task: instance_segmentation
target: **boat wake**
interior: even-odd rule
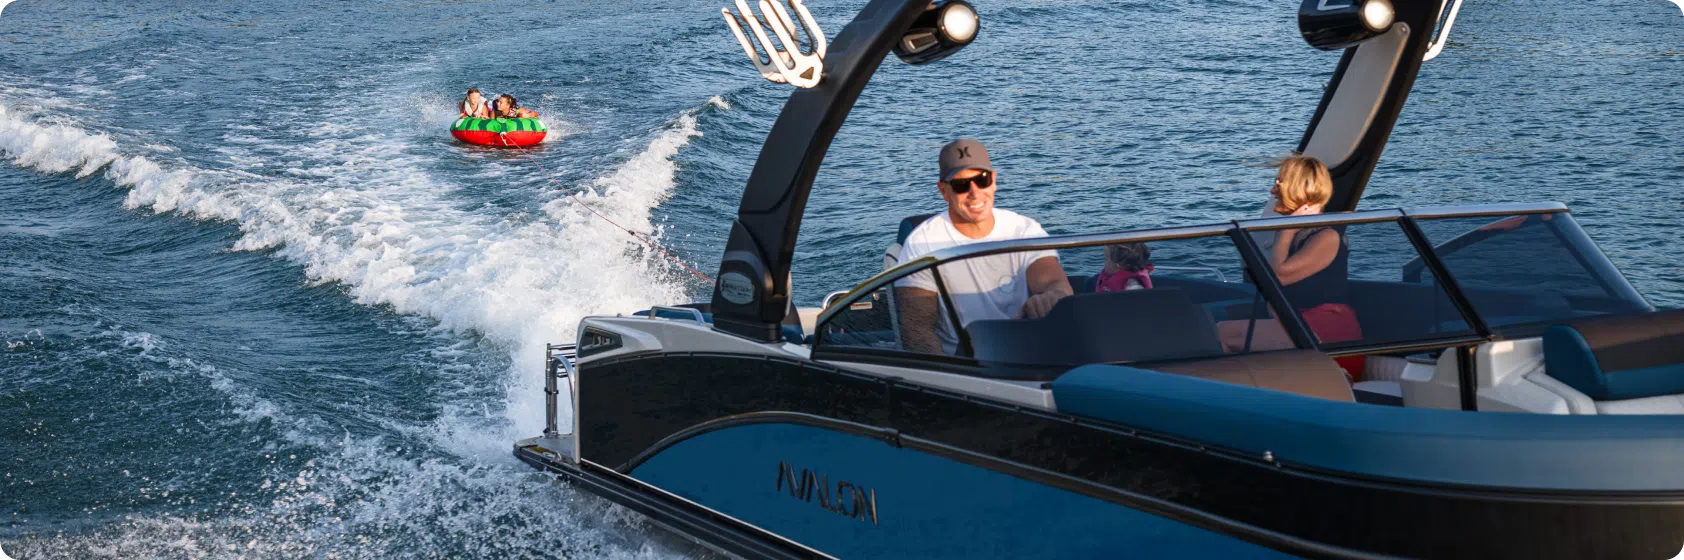
[[[339,285],[356,302],[415,317],[446,355],[465,345],[507,356],[502,372],[462,372],[462,378],[439,380],[445,394],[428,396],[438,413],[426,420],[380,417],[358,419],[385,429],[382,435],[352,435],[342,420],[266,393],[246,372],[230,372],[172,351],[169,341],[147,333],[113,331],[113,350],[201,382],[225,398],[239,422],[274,426],[284,441],[258,500],[234,499],[236,506],[199,514],[131,514],[119,522],[7,543],[15,554],[91,558],[253,556],[313,556],[386,557],[396,554],[483,557],[561,550],[597,558],[667,555],[645,539],[639,517],[536,476],[508,455],[512,440],[541,432],[543,420],[541,353],[544,343],[570,340],[579,318],[681,300],[693,289],[683,272],[589,212],[561,189],[544,190],[529,211],[496,212],[451,197],[462,186],[433,173],[433,162],[397,139],[349,124],[299,146],[277,146],[256,131],[230,129],[219,152],[227,165],[195,165],[160,147],[127,148],[112,136],[64,123],[47,123],[0,104],[0,154],[17,166],[40,172],[102,178],[125,190],[124,207],[235,224],[241,231],[230,250],[267,251],[301,267],[312,283]],[[644,135],[645,145],[593,180],[567,188],[586,204],[620,224],[660,239],[651,212],[677,188],[675,155],[700,133],[698,117],[703,110],[728,108],[717,98]],[[532,173],[512,161],[476,179]],[[314,449],[313,457],[280,456],[289,445]]]

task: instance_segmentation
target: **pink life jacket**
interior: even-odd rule
[[[1155,267],[1148,264],[1144,269],[1137,271],[1131,271],[1120,268],[1116,271],[1111,273],[1101,272],[1096,279],[1095,293],[1113,292],[1120,292],[1126,290],[1130,280],[1137,280],[1143,288],[1149,289],[1153,288],[1150,274]]]

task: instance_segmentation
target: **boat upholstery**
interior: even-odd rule
[[[786,322],[780,328],[784,341],[793,344],[803,344],[807,343],[803,325],[801,323],[789,324],[790,319],[786,318]],[[656,311],[655,318],[678,320],[692,320],[695,316],[676,310],[663,308]],[[699,304],[685,304],[672,307],[692,308],[702,312],[703,323],[711,325],[713,321],[713,314],[706,303]],[[633,317],[650,317],[650,310],[645,310],[632,313]]]
[[[1219,355],[1223,353],[1214,322],[1203,306],[1196,305],[1180,290],[1157,288],[1148,290],[1071,295],[1060,300],[1044,318],[1025,320],[980,320],[970,322],[966,327],[979,360],[1006,363],[1065,365],[1181,359]]]
[[[1248,457],[1365,476],[1437,483],[1522,489],[1631,490],[1684,489],[1684,469],[1655,469],[1654,464],[1684,464],[1684,424],[1669,416],[1506,414],[1368,405],[1342,402],[1124,366],[1091,365],[1074,368],[1050,384],[1058,412],[1208,445]]]
[[[1600,401],[1594,403],[1595,413],[1607,415],[1626,414],[1669,415],[1684,415],[1684,395],[1663,395],[1661,396],[1613,401]]]
[[[884,269],[887,270],[899,264],[898,261],[900,252],[910,234],[920,225],[936,214],[930,213],[905,217],[899,224],[896,241],[887,248],[884,257]]]
[[[1284,351],[1241,355],[1157,366],[1153,370],[1164,372],[1345,402],[1353,402],[1353,392],[1344,372],[1335,361],[1323,353],[1312,350],[1290,350]]]
[[[1665,394],[1639,398],[1611,400],[1595,399],[1547,372],[1544,338],[1530,338],[1493,341],[1479,345],[1474,352],[1477,406],[1479,411],[1512,412],[1563,415],[1605,415],[1636,414],[1663,415],[1684,414],[1684,394]],[[1405,406],[1419,408],[1460,409],[1459,368],[1454,352],[1446,352],[1434,360],[1407,364],[1399,380],[1402,386]]]
[[[1599,407],[1591,398],[1544,373],[1540,365],[1532,372],[1519,377],[1522,381],[1542,389],[1557,402],[1544,402],[1542,406],[1534,406],[1525,411],[1532,412],[1562,414],[1599,414]],[[1541,349],[1541,338],[1536,346]],[[1487,389],[1481,388],[1480,393],[1485,393]],[[1541,364],[1541,350],[1539,350],[1539,360]],[[1516,408],[1525,408],[1523,405]]]
[[[1598,401],[1635,399],[1684,393],[1684,309],[1634,315],[1594,317],[1551,326],[1543,336],[1546,372],[1551,377]]]

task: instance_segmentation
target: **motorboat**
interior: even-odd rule
[[[724,16],[763,76],[797,86],[766,138],[732,225],[710,301],[581,320],[575,341],[549,348],[547,432],[514,444],[519,459],[651,518],[656,524],[727,554],[743,557],[1272,557],[1673,558],[1684,545],[1684,311],[1656,311],[1558,203],[1357,210],[1359,200],[1424,61],[1445,45],[1460,0],[1303,0],[1300,29],[1311,46],[1344,52],[1297,149],[1329,163],[1336,189],[1325,214],[976,243],[897,263],[892,248],[882,273],[827,298],[821,310],[792,306],[790,265],[810,188],[830,143],[872,74],[891,52],[913,65],[937,61],[975,40],[980,20],[965,0],[873,0],[827,45],[799,0],[762,3],[759,17],[742,1]],[[972,259],[1020,252],[1054,252],[1076,290],[1039,319],[962,318],[941,276]],[[1306,325],[1299,296],[1271,268],[1267,253],[1279,234],[1336,228],[1348,238],[1348,293],[1337,296],[1354,311],[1361,333],[1324,339]],[[1156,271],[1151,289],[1099,293],[1091,286],[1108,246],[1148,246]],[[916,273],[934,277],[942,303],[940,314],[908,314],[896,287]],[[912,344],[938,327],[950,330],[952,348]],[[883,240],[893,247],[926,217],[911,216]],[[562,397],[572,399],[567,432],[557,428]],[[1286,338],[1254,336],[1271,321]]]

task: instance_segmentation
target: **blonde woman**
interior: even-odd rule
[[[1362,333],[1354,311],[1348,304],[1348,245],[1343,226],[1317,226],[1309,228],[1279,230],[1269,253],[1269,265],[1281,284],[1288,301],[1297,309],[1305,323],[1322,344],[1362,339]],[[1330,174],[1324,164],[1314,157],[1293,155],[1272,164],[1279,169],[1270,193],[1276,202],[1274,210],[1281,215],[1300,216],[1319,214],[1332,195],[1333,186]],[[1218,325],[1223,344],[1232,352],[1247,349],[1247,337],[1251,351],[1287,348],[1293,346],[1278,321],[1272,319],[1251,325],[1249,320],[1224,321]]]

